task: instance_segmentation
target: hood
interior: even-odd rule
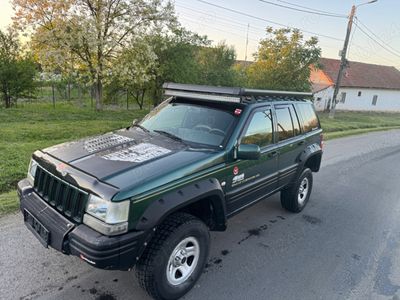
[[[95,177],[99,180],[112,185],[126,192],[139,187],[151,181],[160,185],[159,179],[163,177],[163,182],[172,180],[187,175],[189,165],[193,165],[193,172],[211,165],[204,161],[216,156],[216,151],[193,149],[180,142],[156,133],[148,133],[139,128],[130,128],[104,134],[76,141],[60,144],[41,150],[45,153],[83,172]],[[178,171],[185,169],[184,174]]]

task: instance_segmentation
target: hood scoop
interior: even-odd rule
[[[87,152],[90,153],[98,152],[118,145],[129,143],[134,141],[135,140],[131,138],[126,136],[118,135],[114,133],[110,133],[95,137],[89,139],[84,142],[84,147]]]

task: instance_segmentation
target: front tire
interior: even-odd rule
[[[289,211],[296,213],[301,212],[304,208],[308,202],[312,190],[313,180],[312,172],[309,168],[305,168],[295,182],[288,187],[281,191],[281,203],[282,207]]]
[[[159,227],[143,254],[136,267],[136,274],[140,284],[147,292],[151,296],[155,299],[178,299],[188,292],[194,285],[202,273],[208,257],[210,240],[209,231],[206,225],[199,219],[189,214],[183,213],[176,213],[167,218]]]

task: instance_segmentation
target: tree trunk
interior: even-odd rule
[[[10,108],[10,101],[11,103],[9,95],[6,93],[4,95],[5,106],[6,108]]]
[[[96,82],[95,85],[95,92],[96,106],[96,110],[98,110],[98,111],[102,109],[102,96],[103,88],[101,78],[98,77]]]
[[[143,108],[144,103],[145,89],[142,89],[142,92],[139,106],[141,111]]]

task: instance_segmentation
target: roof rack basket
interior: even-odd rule
[[[257,89],[253,89],[234,87],[221,87],[201,85],[170,83],[165,83],[163,86],[165,95],[169,96],[180,97],[195,99],[240,103],[247,103],[267,101],[280,100],[304,101],[308,98],[312,97],[313,93],[286,91],[265,90]]]

